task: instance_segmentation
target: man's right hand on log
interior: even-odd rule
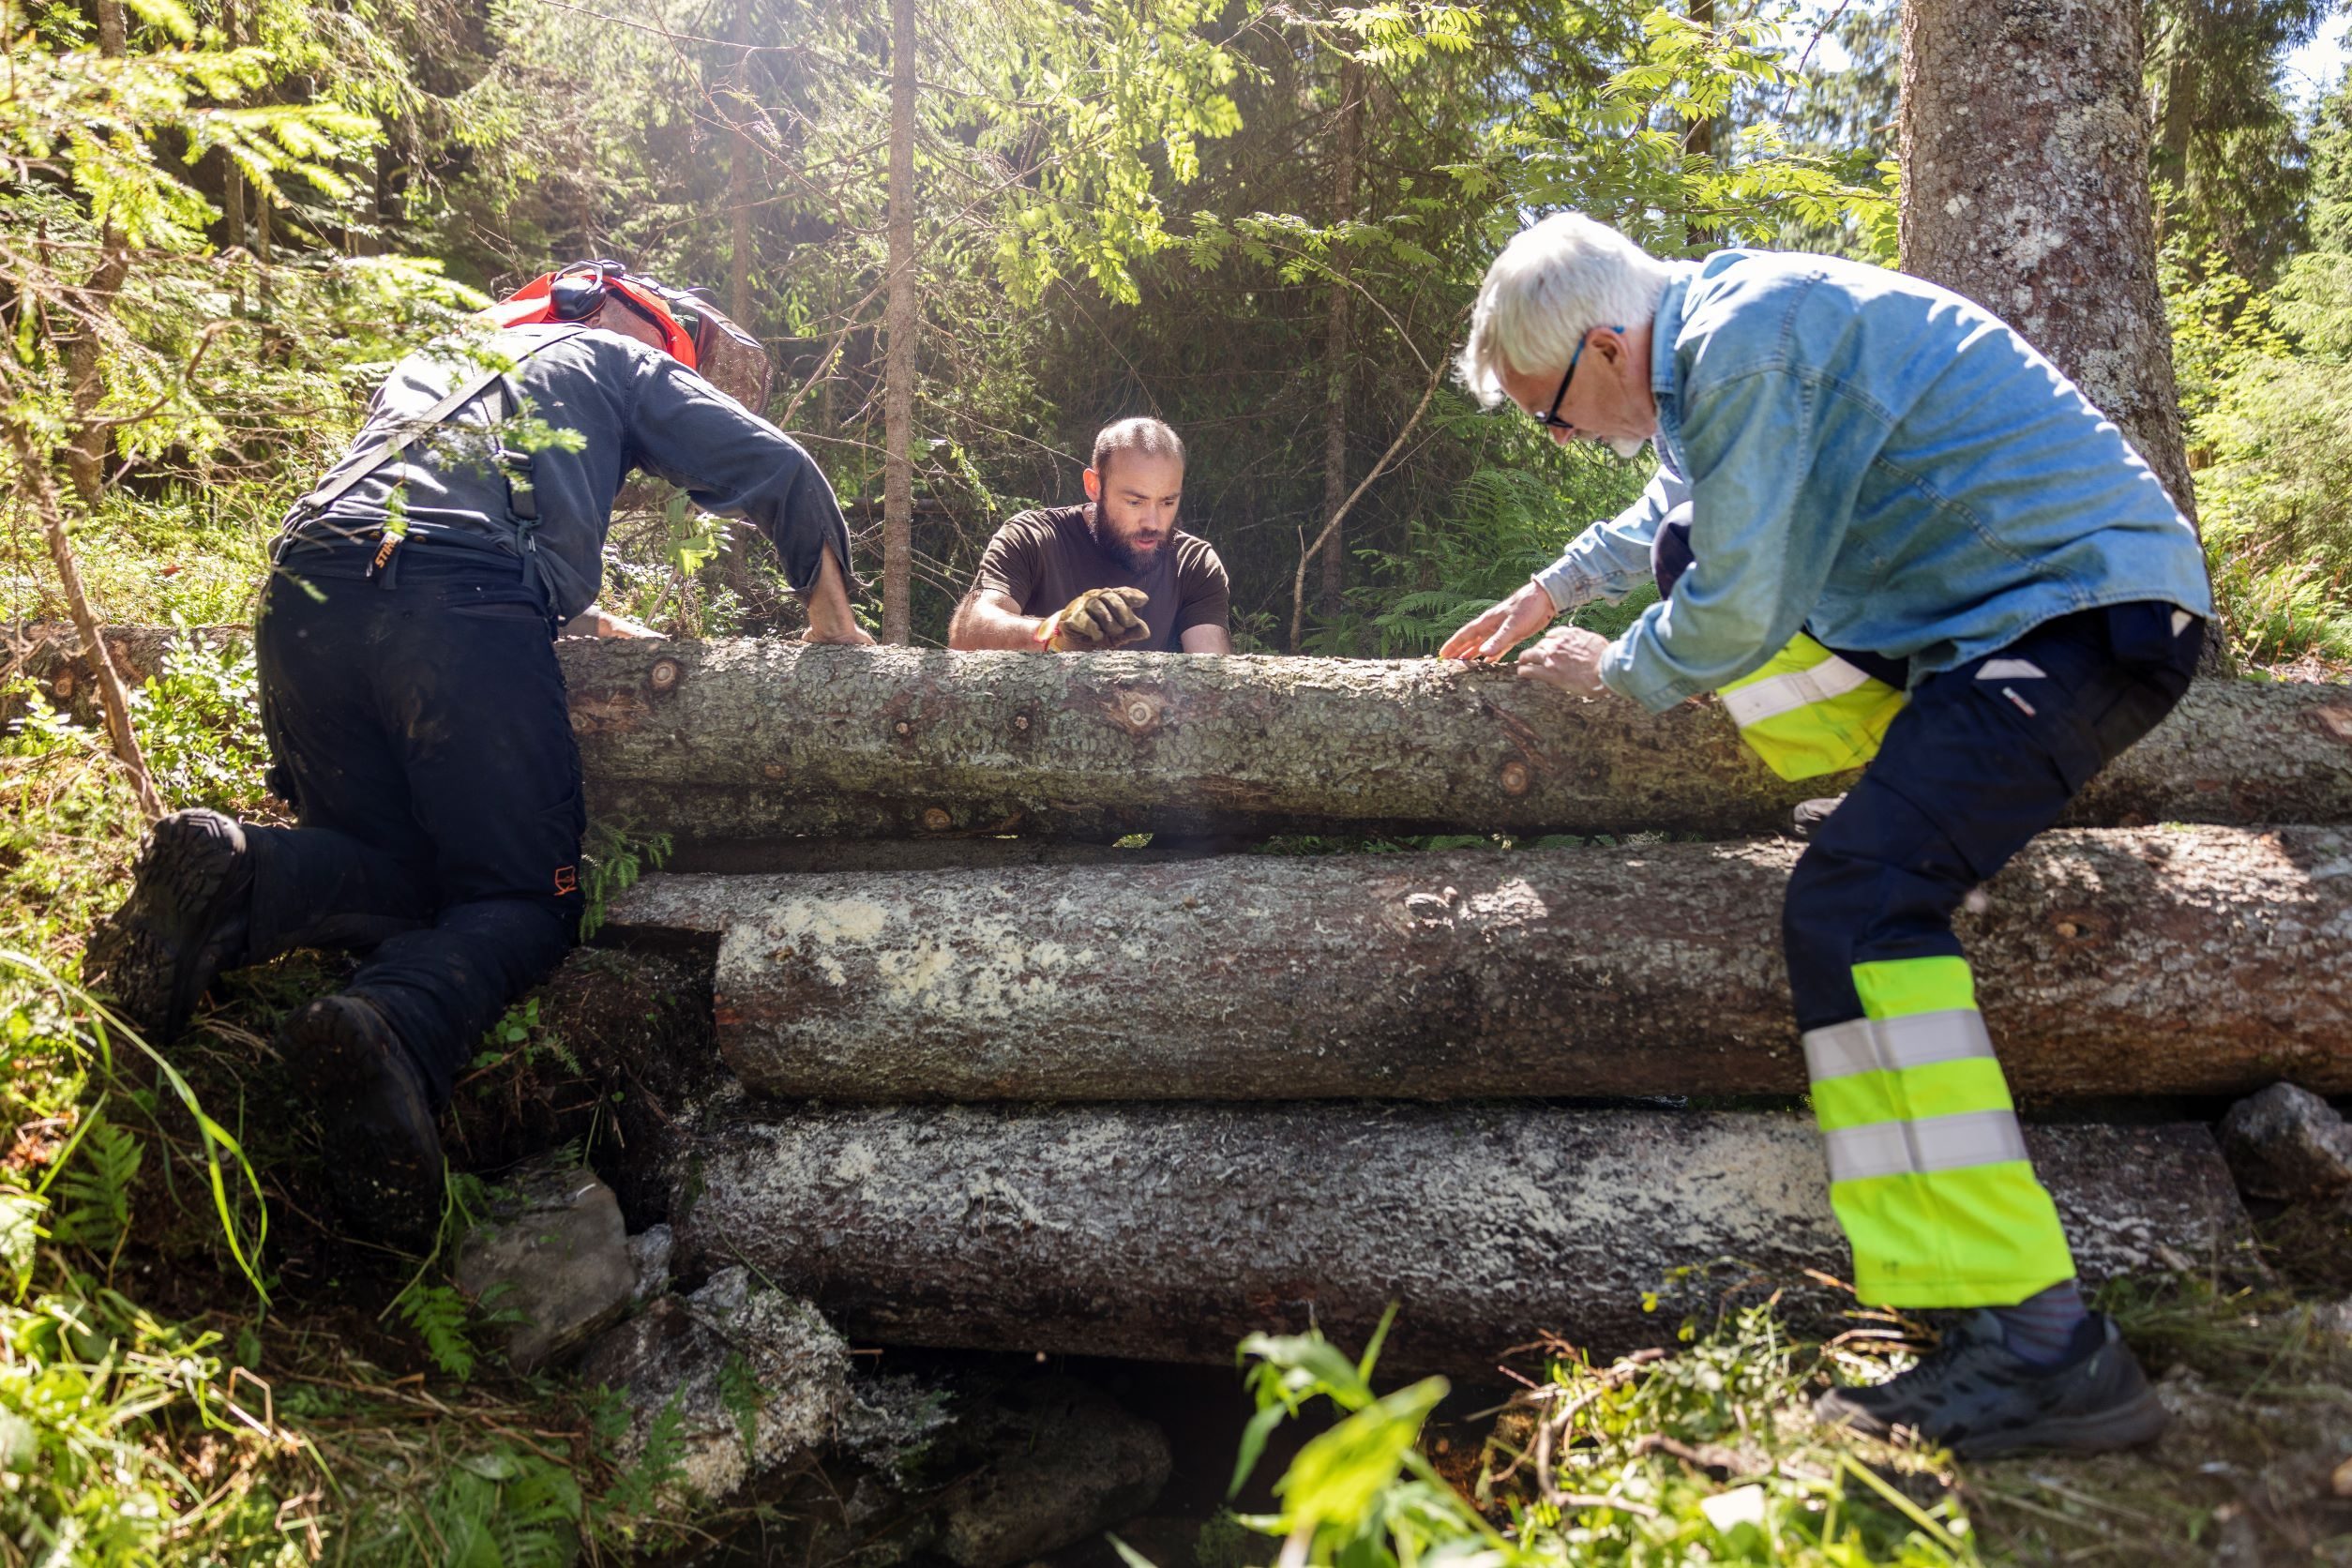
[[[1040,625],[1036,637],[1041,646],[1051,652],[1091,652],[1110,650],[1145,640],[1150,636],[1150,627],[1139,613],[1149,602],[1149,595],[1142,589],[1123,586],[1086,590]]]
[[[1511,596],[1479,614],[1453,634],[1440,649],[1440,657],[1489,663],[1500,657],[1516,644],[1543,630],[1557,613],[1549,594],[1532,580]]]

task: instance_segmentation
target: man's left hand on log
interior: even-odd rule
[[[1520,656],[1515,668],[1517,679],[1539,681],[1584,697],[1606,696],[1607,689],[1600,676],[1600,663],[1611,643],[1594,632],[1574,627],[1560,627],[1549,633]]]
[[[1516,644],[1545,629],[1557,611],[1549,594],[1532,580],[1511,596],[1488,609],[1454,633],[1439,651],[1440,656],[1485,663],[1499,658]]]

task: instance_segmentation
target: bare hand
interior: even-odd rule
[[[1531,581],[1463,626],[1445,641],[1439,656],[1487,663],[1500,657],[1515,645],[1545,628],[1556,612],[1551,598],[1542,586]]]
[[[1600,676],[1601,660],[1611,643],[1596,633],[1571,626],[1553,630],[1520,656],[1515,666],[1516,679],[1541,681],[1583,697],[1604,696],[1607,689]]]
[[[562,626],[559,635],[569,637],[592,637],[601,639],[661,639],[663,634],[647,626],[594,605]]]

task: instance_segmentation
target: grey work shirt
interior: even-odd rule
[[[318,516],[295,521],[282,563],[293,572],[353,551],[327,547],[377,544],[395,515],[405,534],[399,550],[473,551],[545,582],[555,616],[569,620],[596,602],[613,499],[635,468],[681,486],[703,510],[753,522],[775,547],[792,587],[804,593],[814,587],[829,547],[848,572],[849,542],[845,521],[828,482],[803,446],[668,354],[611,331],[524,325],[490,337],[488,349],[513,360],[534,342],[570,334],[534,354],[426,435],[412,436],[406,455],[357,482]],[[438,344],[400,360],[371,401],[368,419],[345,461],[397,434],[485,367],[481,359]],[[528,459],[532,545],[525,546],[514,512],[508,470],[491,455],[519,392],[523,416],[581,436],[578,451],[545,446]]]

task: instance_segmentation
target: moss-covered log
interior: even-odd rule
[[[1505,832],[1587,835],[1654,830],[1726,835],[1781,830],[1795,801],[1836,789],[1835,780],[1786,783],[1756,763],[1712,704],[1691,704],[1655,718],[1622,700],[1588,701],[1455,663],[1131,654],[1064,657],[911,650],[848,650],[741,642],[565,644],[564,655],[594,813],[694,840],[1007,834],[1109,837],[1145,830],[1201,834]],[[2074,822],[2352,822],[2352,688],[2209,682],[2086,792]]]
[[[844,1100],[1036,1100],[1796,1093],[1805,1086],[1778,939],[1780,897],[1799,845],[1772,841],[1313,857],[1230,855],[1180,864],[1046,867],[870,876],[654,878],[617,902],[610,929],[643,941],[681,933],[716,942],[718,1038],[735,1073],[759,1092]],[[2352,942],[2352,830],[2081,829],[2047,834],[1991,883],[1959,927],[1978,969],[1980,998],[2014,1085],[2031,1097],[2240,1093],[2285,1077],[2325,1093],[2352,1092],[2352,990],[2339,982]]]
[[[1359,1349],[1391,1300],[1402,1307],[1384,1366],[1480,1371],[1547,1331],[1606,1353],[1671,1339],[1686,1312],[1711,1318],[1730,1285],[1780,1289],[1800,1328],[1822,1328],[1836,1304],[1803,1271],[1845,1275],[1848,1256],[1830,1214],[1817,1135],[1798,1116],[1482,1107],[1273,1106],[1249,1107],[897,1108],[803,1112],[699,1133],[675,1214],[688,1268],[743,1261],[865,1340],[1226,1363],[1244,1333],[1319,1325],[1345,1347]],[[2028,1140],[2066,1219],[2087,1278],[2202,1262],[2240,1244],[2244,1218],[2209,1135],[2199,1126],[2030,1128]]]

